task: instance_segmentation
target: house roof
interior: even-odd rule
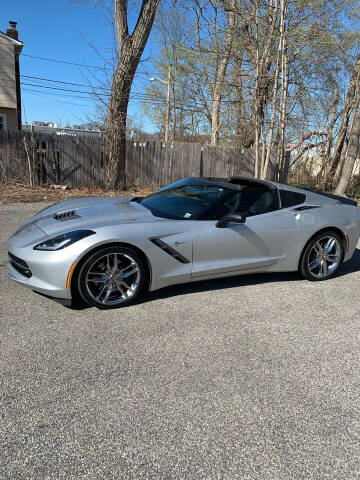
[[[7,34],[1,31],[0,32],[0,38],[4,38],[8,40],[14,44],[15,45],[23,47],[24,43],[11,37],[12,36],[5,35]]]

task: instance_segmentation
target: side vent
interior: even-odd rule
[[[75,218],[79,218],[81,217],[77,214],[76,210],[70,210],[72,211],[62,212],[54,215],[53,218],[58,221],[64,221],[71,220]]]
[[[152,240],[151,238],[151,242],[160,248],[165,252],[174,258],[181,263],[186,264],[190,263],[190,261],[177,251],[163,241],[157,238],[153,238]]]

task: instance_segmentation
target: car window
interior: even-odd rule
[[[296,192],[284,190],[280,190],[280,194],[281,202],[283,208],[288,208],[294,206],[299,205],[305,202],[306,198],[306,196],[307,195]]]
[[[224,187],[207,184],[201,185],[184,185],[173,188],[169,188],[163,189],[141,200],[140,204],[149,209],[154,216],[172,219],[190,220],[209,219],[213,217],[213,213],[219,205],[225,204],[236,192],[234,189],[228,189]]]
[[[232,195],[225,198],[223,202],[219,202],[214,208],[213,210],[208,212],[207,218],[202,218],[209,220],[218,220],[222,218],[228,214],[235,211],[239,201],[239,194],[234,191]]]
[[[235,213],[246,216],[251,216],[258,215],[274,211],[279,209],[279,203],[277,190],[273,190],[260,188],[247,188],[240,191],[236,196],[236,200],[233,211]]]

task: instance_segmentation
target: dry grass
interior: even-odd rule
[[[112,190],[107,191],[100,188],[94,187],[72,188],[67,190],[55,189],[46,186],[42,187],[38,186],[31,187],[27,185],[19,183],[0,183],[0,203],[6,204],[13,203],[51,202],[58,202],[72,198],[88,196],[144,196],[150,194],[155,189],[151,188],[139,188],[133,187],[126,191]]]

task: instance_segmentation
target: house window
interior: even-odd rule
[[[7,124],[6,120],[7,118],[5,114],[0,114],[0,131],[5,131],[7,128]]]

